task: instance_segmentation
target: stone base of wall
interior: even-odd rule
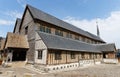
[[[80,61],[76,63],[63,64],[55,65],[49,65],[43,66],[39,65],[35,65],[34,68],[38,69],[45,73],[50,72],[48,73],[52,72],[56,72],[65,71],[78,69],[82,67],[85,67],[97,64],[101,64],[101,63],[100,59],[99,61],[89,60],[84,60]]]
[[[111,63],[109,64],[113,63],[111,64],[117,64],[118,62],[119,64],[118,59],[103,59],[102,62],[105,63]]]

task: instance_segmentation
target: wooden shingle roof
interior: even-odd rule
[[[23,35],[12,33],[9,32],[7,35],[5,42],[4,49],[9,48],[29,48],[29,43],[28,45],[27,37],[24,35]]]

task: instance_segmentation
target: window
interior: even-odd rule
[[[84,59],[85,59],[85,54],[83,53],[81,53],[81,58]]]
[[[41,25],[40,28],[41,33],[42,32],[51,33],[51,28],[50,27],[46,27]]]
[[[62,59],[61,56],[61,52],[60,51],[56,51],[55,54],[55,60],[61,60]]]
[[[92,53],[89,54],[89,59],[93,59]]]
[[[28,34],[28,26],[26,26],[25,29],[25,34]]]
[[[83,37],[82,36],[82,41],[85,42],[85,38]]]
[[[70,32],[69,37],[70,38],[72,38],[72,34]]]
[[[45,26],[40,26],[40,30],[41,32],[45,32]]]
[[[67,33],[66,36],[68,38],[72,38],[72,34],[71,33]]]
[[[94,54],[94,58],[97,59],[97,54]]]
[[[60,34],[58,35],[63,36],[63,31],[60,31]]]
[[[56,29],[55,31],[55,35],[63,36],[63,31],[59,30]]]
[[[51,33],[51,29],[48,27],[46,27],[46,33]]]
[[[71,59],[75,59],[75,52],[71,52]]]
[[[42,59],[42,53],[43,51],[42,50],[38,50],[38,59]]]
[[[79,36],[75,35],[75,40],[79,40]]]
[[[59,35],[59,31],[57,30],[55,30],[55,35]]]
[[[89,39],[87,38],[86,37],[86,42],[89,43]]]

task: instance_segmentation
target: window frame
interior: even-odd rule
[[[71,59],[75,59],[76,57],[75,52],[73,51],[70,52],[71,58]]]
[[[55,29],[55,35],[62,36],[63,36],[63,31],[58,29]]]
[[[75,40],[79,40],[79,36],[77,35],[75,35]]]
[[[37,50],[38,52],[37,59],[42,59],[43,55],[43,50]]]
[[[85,53],[81,53],[81,58],[84,59],[85,59]]]
[[[55,60],[61,60],[62,58],[62,52],[60,51],[55,51]]]
[[[29,34],[28,33],[28,26],[26,26],[25,29],[25,35]]]

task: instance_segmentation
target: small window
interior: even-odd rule
[[[72,38],[72,34],[70,32],[69,37],[70,38]]]
[[[82,41],[85,42],[85,38],[83,37],[82,36]]]
[[[28,26],[26,26],[25,29],[25,34],[28,34]]]
[[[92,53],[89,54],[89,59],[92,59]]]
[[[75,59],[75,52],[71,52],[71,59]]]
[[[63,36],[63,31],[59,30],[56,29],[55,31],[55,35],[62,36]]]
[[[55,35],[59,35],[59,31],[57,30],[55,30]]]
[[[79,40],[79,36],[75,35],[75,40]]]
[[[44,32],[48,33],[51,33],[51,29],[48,27],[46,27],[46,31]]]
[[[63,31],[60,31],[59,35],[62,36],[63,36]]]
[[[40,31],[42,32],[51,33],[51,28],[49,27],[44,26],[40,25]]]
[[[81,58],[84,59],[85,59],[85,54],[83,53],[81,53]]]
[[[68,38],[72,38],[72,34],[68,32],[67,31],[66,37]]]
[[[42,50],[38,50],[38,59],[42,59],[42,55],[43,51]]]
[[[94,54],[94,58],[97,59],[97,54]]]
[[[66,37],[69,38],[69,33],[66,33]]]
[[[55,54],[55,60],[61,60],[62,59],[61,56],[61,52],[60,51],[56,51]]]
[[[40,26],[40,31],[43,32],[45,32],[45,26],[40,25],[42,26]]]

